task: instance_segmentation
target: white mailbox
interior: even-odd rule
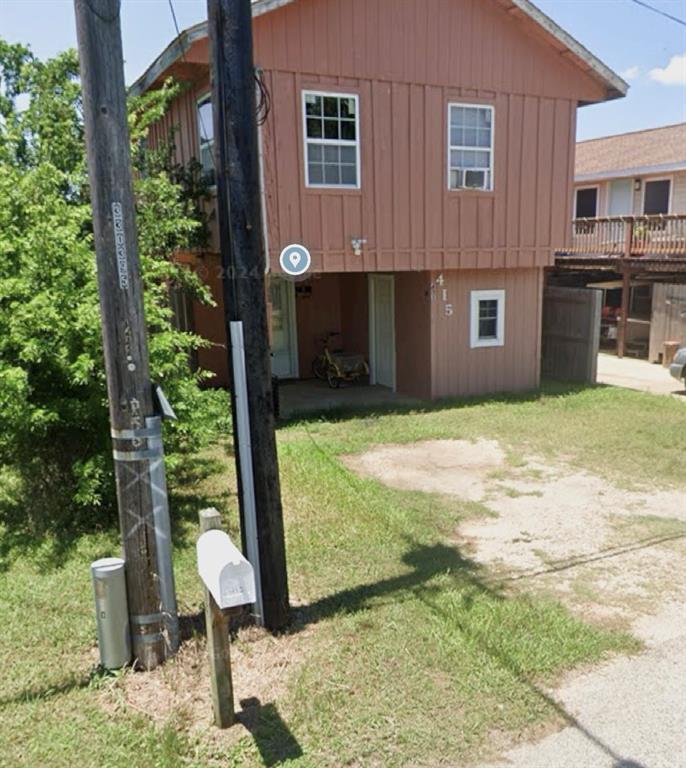
[[[226,533],[220,530],[209,530],[201,535],[197,542],[198,573],[219,607],[223,609],[255,603],[255,581],[253,568],[234,544]]]

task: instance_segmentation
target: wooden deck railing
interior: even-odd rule
[[[686,258],[686,214],[673,214],[675,215],[628,216],[601,218],[578,218],[573,221],[571,248],[557,250],[558,255],[594,255],[633,258],[637,257],[674,258]]]

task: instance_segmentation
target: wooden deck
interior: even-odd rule
[[[686,282],[686,214],[681,214],[662,215],[628,216],[574,219],[572,223],[572,246],[557,250],[555,256],[555,267],[559,270],[581,271],[586,270],[605,270],[620,274],[622,281],[622,305],[618,320],[617,355],[621,358],[625,354],[631,280],[633,276],[656,282]]]
[[[686,272],[686,214],[649,216],[624,216],[573,220],[571,247],[556,250],[556,265],[560,267],[585,268],[611,268],[619,272],[627,268],[633,271],[670,272]]]

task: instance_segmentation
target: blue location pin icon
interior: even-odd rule
[[[304,246],[297,244],[292,244],[283,249],[280,256],[280,266],[285,273],[292,276],[296,276],[303,275],[309,268],[311,264],[311,257],[309,251]]]

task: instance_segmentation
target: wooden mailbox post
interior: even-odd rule
[[[201,535],[197,543],[198,571],[204,584],[206,629],[210,670],[210,677],[215,723],[220,728],[229,727],[235,721],[230,655],[229,624],[231,612],[243,605],[255,603],[255,575],[251,565],[233,544],[227,534],[222,531],[220,513],[214,509],[207,509],[199,512]]]

